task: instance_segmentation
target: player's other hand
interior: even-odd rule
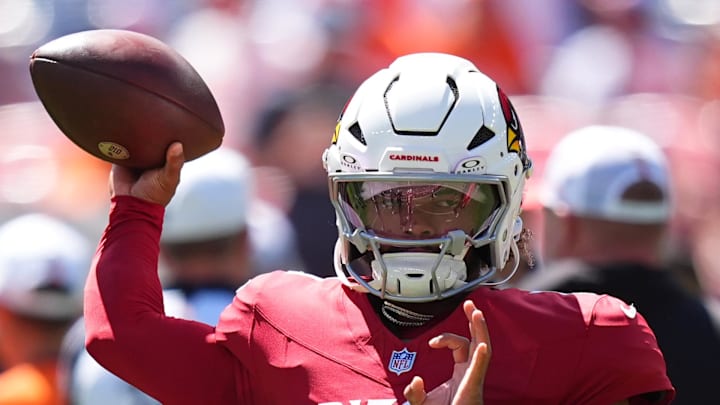
[[[166,152],[166,162],[163,167],[139,172],[117,165],[112,165],[109,184],[111,197],[123,195],[133,196],[147,201],[165,206],[169,203],[174,194],[180,179],[180,172],[185,160],[181,142],[175,142],[169,146]]]
[[[455,363],[452,378],[426,394],[424,384],[421,377],[416,376],[404,390],[404,394],[408,404],[413,405],[483,405],[483,389],[484,381],[491,355],[491,349],[488,330],[483,313],[475,307],[474,303],[468,300],[464,302],[463,308],[469,323],[471,341],[461,336],[453,334],[443,334],[428,341],[432,348],[447,348],[452,350]]]

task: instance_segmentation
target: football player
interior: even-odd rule
[[[518,247],[523,227],[519,217],[525,181],[532,171],[516,110],[495,82],[465,59],[446,54],[426,53],[406,55],[367,79],[348,102],[337,124],[331,144],[323,156],[338,228],[334,265],[338,277],[322,278],[287,270],[260,275],[240,287],[215,326],[165,316],[156,266],[164,209],[180,179],[183,157],[181,144],[169,146],[166,166],[139,174],[114,165],[110,183],[112,203],[109,223],[103,235],[86,288],[87,349],[103,366],[166,404],[322,404],[326,405],[422,403],[602,404],[669,403],[675,395],[653,333],[640,314],[626,315],[626,303],[610,296],[583,293],[565,294],[492,288],[510,278],[521,260]]]

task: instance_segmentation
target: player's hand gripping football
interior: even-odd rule
[[[488,330],[483,313],[477,309],[472,301],[464,301],[463,308],[468,320],[472,340],[453,334],[443,334],[430,340],[429,345],[434,348],[447,348],[452,350],[455,363],[454,371],[451,379],[437,387],[428,393],[425,392],[424,383],[421,377],[416,376],[404,390],[404,394],[408,404],[413,405],[483,405],[483,386],[491,355],[491,349]]]
[[[128,195],[165,206],[169,203],[174,194],[180,179],[180,172],[185,160],[182,145],[178,141],[169,146],[166,152],[166,162],[163,167],[139,172],[114,164],[111,171],[109,184],[111,197],[122,195]]]

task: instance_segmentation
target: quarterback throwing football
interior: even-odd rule
[[[332,142],[322,157],[328,175],[331,200],[337,215],[338,239],[335,249],[335,277],[323,279],[299,272],[277,271],[261,275],[242,286],[214,326],[165,316],[157,267],[164,208],[179,183],[183,157],[181,144],[170,145],[165,167],[137,174],[114,165],[110,183],[112,203],[108,227],[102,236],[86,288],[87,349],[102,365],[165,404],[387,404],[585,404],[589,405],[669,403],[675,395],[654,336],[641,314],[629,316],[623,311],[627,304],[613,297],[586,293],[565,294],[492,288],[510,278],[521,260],[517,244],[523,227],[519,217],[525,181],[531,170],[522,129],[513,106],[497,84],[464,59],[443,53],[405,55],[367,79],[357,90],[340,116]]]

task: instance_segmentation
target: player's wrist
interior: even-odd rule
[[[165,207],[161,204],[156,203],[148,200],[131,195],[116,195],[111,198],[111,218],[118,214],[122,214],[124,218],[126,215],[137,216],[154,220],[162,223],[164,215]]]

